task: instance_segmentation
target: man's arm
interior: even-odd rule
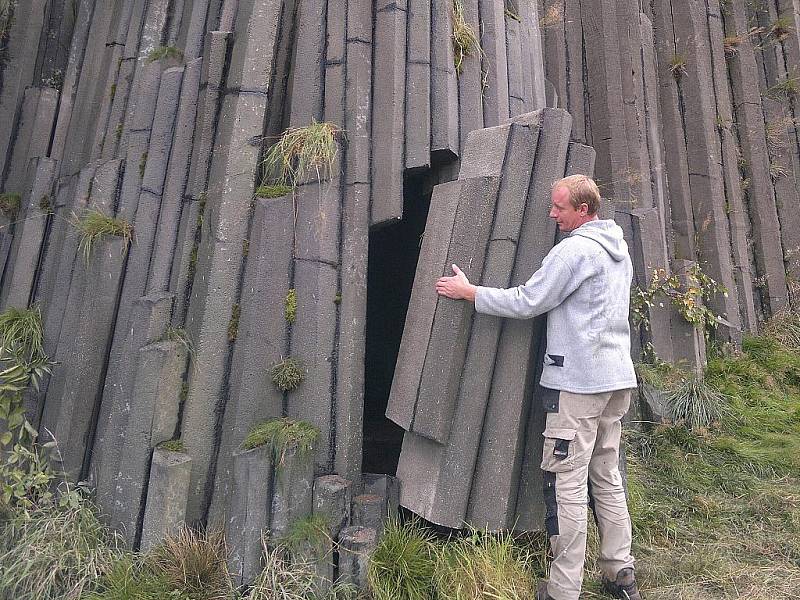
[[[453,265],[454,276],[440,278],[436,284],[436,291],[441,295],[455,299],[464,299],[475,303],[477,312],[496,316],[526,319],[548,312],[563,302],[580,284],[583,278],[576,276],[568,264],[558,256],[548,254],[542,265],[525,284],[507,289],[493,288],[472,285],[457,265]]]

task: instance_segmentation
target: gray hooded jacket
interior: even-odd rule
[[[630,354],[629,310],[630,288],[633,272],[627,246],[620,227],[611,220],[595,220],[583,224],[552,249],[544,259],[541,266],[524,285],[507,289],[478,287],[475,298],[476,310],[481,313],[504,317],[528,319],[547,312],[547,348],[540,384],[545,387],[575,393],[591,394],[636,387],[637,382]]]

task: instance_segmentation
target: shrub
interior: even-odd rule
[[[180,439],[171,439],[158,444],[158,448],[168,451],[173,452],[185,452],[185,442]]]
[[[392,519],[386,525],[379,544],[372,556],[369,564],[368,577],[369,587],[375,600],[427,600],[433,597],[434,589],[434,576],[436,561],[436,553],[432,534],[422,529],[416,521],[403,525],[396,519]]]

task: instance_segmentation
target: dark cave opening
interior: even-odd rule
[[[363,457],[362,470],[366,473],[382,473],[395,475],[403,437],[403,430],[384,415],[387,405],[413,283],[430,201],[432,188],[429,171],[420,175],[407,175],[404,184],[404,205],[402,221],[370,231],[368,275],[366,334],[364,422],[363,426]]]

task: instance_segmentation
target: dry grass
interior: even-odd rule
[[[98,210],[90,209],[85,212],[83,216],[79,218],[74,212],[70,220],[72,224],[80,233],[79,251],[83,254],[86,264],[88,264],[92,253],[97,243],[109,236],[121,237],[125,241],[123,251],[127,248],[133,237],[133,226],[124,220],[109,216]]]
[[[315,121],[305,127],[287,129],[278,141],[267,151],[261,164],[264,175],[262,182],[258,189],[269,197],[269,193],[285,192],[287,188],[292,188],[305,180],[313,173],[319,181],[328,175],[332,175],[338,152],[337,138],[341,133],[341,129],[333,123]]]
[[[545,29],[558,25],[563,21],[563,17],[562,10],[558,2],[553,2],[546,9],[539,21],[540,28]]]
[[[463,0],[453,0],[453,8],[452,12],[453,24],[453,34],[454,62],[457,73],[460,73],[463,67],[463,62],[466,57],[476,54],[480,57],[484,55],[479,36],[475,29],[466,19],[464,9]]]
[[[173,535],[168,537],[158,546],[152,549],[148,555],[147,560],[153,571],[163,575],[171,588],[183,591],[187,596],[201,600],[221,600],[230,598],[231,584],[227,569],[227,550],[222,532],[200,532],[184,527]]]

